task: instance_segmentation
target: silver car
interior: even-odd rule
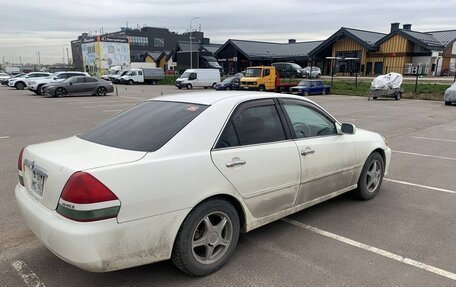
[[[110,93],[114,90],[112,85],[110,82],[100,79],[92,77],[86,76],[75,76],[58,83],[53,83],[47,84],[43,86],[43,91],[45,95],[55,97],[64,97],[70,95],[95,95],[104,96],[108,93]]]

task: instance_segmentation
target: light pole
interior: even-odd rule
[[[334,79],[335,65],[334,65],[338,60],[342,59],[339,57],[327,57],[325,58],[332,61],[331,74],[331,89],[333,86]]]
[[[190,67],[192,70],[192,21],[201,18],[199,17],[193,17],[192,19],[191,17],[190,24],[189,38],[190,40]]]
[[[355,87],[357,90],[358,84],[358,66],[357,64],[355,71]],[[361,58],[351,57],[347,57],[349,58],[345,58],[345,60],[349,60],[352,61],[352,65],[350,66],[354,67],[353,66],[354,61],[359,61],[360,59]]]

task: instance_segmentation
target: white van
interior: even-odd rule
[[[220,82],[220,71],[217,69],[188,69],[176,80],[175,85],[180,89],[186,87],[187,89],[191,89],[194,87],[201,87],[208,88],[212,87],[213,88],[216,84]]]

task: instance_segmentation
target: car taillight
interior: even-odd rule
[[[19,183],[23,186],[24,186],[23,173],[23,163],[22,165],[23,159],[23,155],[25,148],[24,146],[19,153],[18,162],[18,167],[19,179]]]
[[[19,154],[18,161],[18,170],[21,171],[23,170],[22,159],[23,161],[23,153],[25,149],[25,147],[23,147],[20,152]]]
[[[120,209],[120,202],[116,195],[97,179],[88,173],[84,172],[75,172],[69,179],[65,185],[61,194],[57,208],[57,212],[63,216],[76,221],[81,221],[83,222],[100,220],[117,217]]]

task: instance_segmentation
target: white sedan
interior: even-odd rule
[[[387,172],[391,157],[391,151],[383,137],[375,133],[355,128],[352,124],[340,123],[321,107],[309,100],[297,96],[254,92],[210,92],[158,97],[137,105],[76,136],[60,140],[27,146],[21,152],[18,159],[19,181],[15,190],[16,199],[25,223],[50,250],[65,261],[88,271],[101,272],[115,270],[170,259],[183,271],[196,276],[206,275],[220,268],[231,256],[237,244],[240,232],[246,232],[354,189],[361,198],[367,200],[375,197]]]

